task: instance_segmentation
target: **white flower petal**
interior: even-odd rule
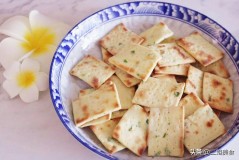
[[[48,79],[48,75],[47,74],[43,72],[39,72],[38,74],[37,72],[37,79],[36,84],[39,90],[39,91],[43,91],[47,90],[49,86]]]
[[[40,71],[40,66],[39,62],[38,62],[35,60],[29,58],[25,58],[27,59],[24,59],[21,65],[21,69],[19,70],[23,71],[27,70],[27,71],[31,70],[30,71],[36,72]]]
[[[22,100],[23,101],[27,103],[28,103],[38,100],[39,96],[39,91],[36,85],[35,84],[30,87],[22,90],[19,95]]]
[[[21,57],[18,61],[20,61],[20,62],[29,57],[34,53],[34,50],[33,50],[29,52],[25,54],[23,54],[25,55]]]
[[[14,16],[5,21],[0,27],[0,33],[13,37],[17,39],[25,41],[24,37],[25,33],[29,32],[30,30],[30,26],[28,18],[23,16]]]
[[[17,61],[16,61],[12,63],[12,65],[3,72],[4,77],[9,80],[14,80],[16,77],[17,73],[19,73],[20,69],[20,63]]]
[[[21,92],[22,88],[17,85],[16,82],[17,81],[11,80],[5,80],[3,83],[2,87],[3,87],[5,91],[9,94],[10,98],[14,98],[16,96]]]
[[[10,38],[5,38],[5,39],[1,41],[0,46],[0,62],[5,69],[9,67],[10,67],[13,62],[18,60],[19,59],[23,56],[24,56],[26,52],[25,51],[22,47],[21,44],[22,42],[13,38],[8,37]]]
[[[45,27],[49,29],[50,29],[51,32],[55,33],[56,39],[54,45],[58,45],[58,44],[70,29],[71,28],[70,26],[66,24],[53,19],[46,16],[35,10],[34,10],[30,12],[29,16],[29,20],[31,27],[32,28]]]
[[[38,61],[40,64],[41,71],[45,72],[47,75],[49,72],[49,71],[53,55],[54,55],[56,48],[56,46],[49,45],[48,48],[49,46],[48,52],[43,53],[40,55],[36,57],[32,56],[31,58]]]

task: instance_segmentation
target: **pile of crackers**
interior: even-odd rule
[[[187,36],[182,38],[177,38],[173,37],[173,33],[165,23],[160,22],[138,35],[129,29],[122,23],[117,25],[106,35],[99,42],[101,48],[103,60],[98,59],[90,55],[87,55],[77,63],[69,73],[88,83],[91,88],[79,91],[79,95],[78,99],[72,102],[74,119],[76,126],[81,128],[89,126],[95,134],[98,139],[111,154],[127,148],[135,154],[141,156],[147,148],[147,156],[169,156],[184,157],[184,146],[190,151],[193,149],[200,149],[208,144],[227,131],[219,118],[220,112],[233,113],[233,84],[229,77],[230,76],[222,61],[224,54],[210,42],[203,37],[200,33],[194,32]]]

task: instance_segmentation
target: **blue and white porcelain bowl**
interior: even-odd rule
[[[185,36],[194,31],[197,31],[203,34],[205,38],[212,42],[225,53],[224,59],[223,60],[231,75],[230,79],[234,81],[234,113],[230,114],[222,113],[220,117],[227,130],[226,134],[220,137],[205,147],[212,152],[220,148],[233,138],[239,132],[239,48],[239,44],[231,34],[220,25],[211,19],[204,15],[188,8],[173,4],[161,2],[152,2],[136,1],[134,2],[124,3],[106,8],[95,13],[78,23],[65,37],[60,44],[53,58],[50,71],[50,91],[53,104],[60,119],[68,131],[82,144],[94,152],[108,159],[117,160],[115,159],[134,160],[142,159],[147,160],[152,159],[152,157],[147,157],[146,152],[142,157],[138,157],[126,150],[120,152],[113,155],[109,154],[100,143],[89,129],[80,129],[75,126],[73,120],[71,102],[77,98],[79,90],[82,89],[87,88],[87,84],[69,75],[71,69],[84,55],[89,54],[101,58],[100,49],[98,43],[99,39],[102,37],[115,26],[121,22],[125,24],[128,28],[137,33],[141,32],[150,26],[159,22],[164,22],[168,25],[170,29],[174,31],[176,37],[180,37]],[[195,158],[186,151],[184,159]],[[154,160],[159,159],[167,159],[170,157],[155,157]],[[206,155],[202,155],[197,158],[208,156]]]

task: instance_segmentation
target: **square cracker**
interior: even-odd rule
[[[192,149],[200,149],[218,137],[226,132],[224,125],[222,123],[217,116],[213,111],[209,105],[205,105],[204,107],[201,107],[196,110],[193,114],[185,119],[185,134],[184,143],[186,147],[189,151]]]
[[[204,66],[207,66],[214,62],[215,62],[223,57],[225,55],[219,49],[214,46],[208,41],[201,36],[198,32],[193,32],[193,33],[186,37],[180,39],[176,41],[178,45],[179,45],[185,49],[188,52],[200,63]]]
[[[129,87],[125,86],[117,76],[113,75],[113,76],[108,79],[108,80],[113,82],[116,86],[118,93],[121,105],[122,110],[123,109],[127,109],[130,108],[133,104],[132,105],[132,100],[134,96],[135,92],[135,88],[133,87]]]
[[[70,72],[70,74],[75,76],[81,79],[87,83],[92,87],[94,88],[98,88],[110,77],[115,73],[115,69],[108,65],[102,61],[97,59],[94,57],[90,55],[87,55],[76,65],[74,67]]]
[[[116,74],[120,79],[127,87],[131,87],[136,85],[136,84],[140,83],[141,80],[138,79],[129,74],[124,71],[120,70],[121,69],[116,68]],[[106,50],[102,47],[101,46],[101,51],[103,59],[104,62],[110,65],[115,67],[115,66],[109,63],[108,59],[114,55],[111,54]]]
[[[160,67],[167,66],[171,66],[181,64],[194,63],[195,61],[195,59],[183,49],[179,47],[176,43],[167,43],[163,44],[159,44],[152,46],[148,47],[152,49],[153,49],[159,53],[162,57],[158,62],[158,66]]]
[[[103,123],[111,119],[112,115],[111,113],[110,113],[106,115],[93,120],[86,123],[81,126],[82,128],[85,127],[89,126]],[[80,90],[79,95],[79,99],[83,96],[87,95],[95,91],[95,89],[91,88],[86,89]]]
[[[144,42],[141,44],[145,46],[153,45],[159,43],[165,39],[170,37],[174,34],[173,33],[168,27],[165,23],[161,22],[157,24],[148,29],[140,34],[140,37],[141,35],[144,39]]]
[[[120,110],[121,108],[120,102],[118,94],[117,89],[114,83],[110,81],[108,81],[104,84],[98,89],[91,93],[84,96],[80,97],[80,99],[72,102],[74,119],[76,126],[79,127],[88,122],[108,114],[115,111]]]
[[[203,98],[204,102],[208,103],[211,107],[224,112],[232,113],[233,111],[233,83],[230,79],[226,79],[210,73],[205,72],[204,74],[203,81]]]
[[[147,146],[147,123],[148,115],[144,110],[143,108],[137,105],[135,105],[128,109],[128,110],[121,119],[120,121],[115,128],[113,132],[113,137],[134,153],[139,156],[141,156],[146,148]]]
[[[184,110],[183,106],[178,106],[180,107],[160,108],[150,108],[149,124],[148,129],[148,156],[174,156],[183,157],[184,151],[184,143],[183,145],[184,137]]]
[[[86,88],[88,89],[84,89],[80,90],[79,94],[79,98],[86,95],[91,93],[95,91],[95,89],[91,88]]]
[[[200,70],[192,66],[190,66],[188,72],[188,77],[186,81],[186,85],[185,88],[184,93],[189,94],[192,92],[196,94],[201,100],[202,98],[202,93],[203,77],[203,72]]]
[[[133,99],[133,103],[149,107],[172,107],[177,106],[181,98],[184,89],[185,83],[177,83],[175,79],[174,81],[165,80],[165,78],[160,78],[162,77],[157,78],[150,77],[147,81],[143,82],[141,82],[137,90]]]
[[[122,70],[135,77],[136,78],[141,79],[144,81],[146,81],[152,72],[158,61],[161,57],[159,54],[152,50],[148,48],[137,44],[133,44],[131,43],[124,47],[120,52],[120,53],[115,55],[109,59],[109,62],[117,67]]]
[[[187,76],[190,64],[179,64],[181,65],[168,66],[162,67],[156,66],[154,70],[154,75],[165,74],[176,75]]]
[[[104,123],[96,125],[90,127],[94,133],[107,150],[112,154],[119,151],[124,149],[125,147],[112,137],[112,134],[113,130],[118,123],[118,120],[114,119],[115,120],[110,120]]]
[[[121,47],[131,42],[132,43],[140,44],[141,43],[145,40],[144,39],[135,33],[126,28],[124,24],[122,23],[121,23],[118,25],[112,30],[104,37],[99,41],[100,45],[112,54],[114,55],[119,53],[119,51],[123,48]]]
[[[179,106],[183,106],[185,110],[185,118],[186,118],[191,115],[199,108],[204,106],[204,105],[203,101],[194,93],[192,92],[180,100],[179,105]]]
[[[201,70],[205,72],[208,72],[219,76],[225,78],[229,78],[230,76],[230,75],[222,60],[219,60],[209,65],[204,67],[204,65],[203,67],[200,63],[196,63],[195,66]]]

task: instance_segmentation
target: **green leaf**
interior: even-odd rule
[[[161,151],[159,151],[154,155],[156,156],[160,156],[161,155]]]
[[[174,94],[177,98],[178,97],[180,93],[179,92],[175,92]]]
[[[138,124],[137,123],[136,127],[141,127],[141,123],[139,121]]]
[[[230,98],[225,99],[228,101],[226,102],[230,102]]]
[[[132,125],[128,130],[128,131],[132,131]]]
[[[166,131],[163,136],[164,139],[167,135]]]
[[[167,148],[169,147],[165,147],[165,151],[164,149],[166,155],[170,155],[171,153],[171,151]]]
[[[210,95],[209,96],[208,101],[212,101],[210,100],[212,99]]]

